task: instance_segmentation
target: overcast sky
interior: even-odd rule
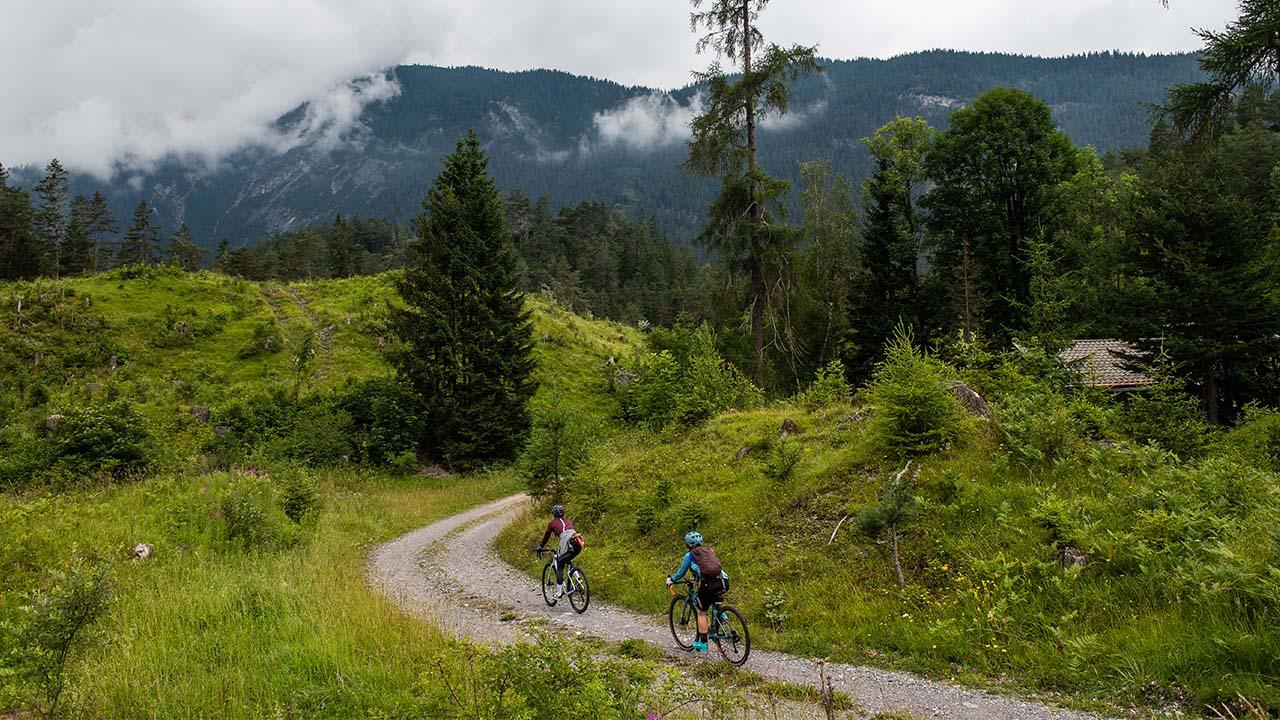
[[[55,156],[74,169],[104,174],[117,166],[142,167],[171,152],[209,161],[248,143],[279,148],[297,140],[269,133],[269,122],[305,100],[316,100],[310,128],[336,142],[366,102],[392,97],[398,89],[376,77],[380,69],[406,62],[443,65],[476,65],[513,70],[546,67],[668,90],[687,83],[691,69],[705,67],[710,58],[695,56],[685,0],[137,0],[0,0],[0,164],[43,164]],[[761,17],[766,39],[781,44],[817,44],[821,55],[834,58],[883,57],[932,48],[998,51],[1051,56],[1110,49],[1150,52],[1184,51],[1200,47],[1191,27],[1219,29],[1236,16],[1236,0],[1173,0],[1167,11],[1155,0],[775,0]],[[348,80],[371,77],[353,88]]]

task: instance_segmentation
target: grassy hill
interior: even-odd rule
[[[589,676],[612,680],[548,691],[530,660],[539,650],[486,651],[455,641],[443,631],[409,618],[364,586],[365,554],[373,545],[438,518],[518,490],[521,482],[510,468],[472,476],[426,478],[378,467],[340,462],[322,468],[278,454],[270,441],[246,449],[241,462],[224,467],[211,451],[219,422],[244,419],[231,411],[254,398],[299,397],[303,410],[389,372],[378,352],[380,315],[392,293],[390,276],[297,284],[249,283],[207,273],[190,275],[162,268],[59,281],[0,285],[0,458],[13,470],[14,457],[61,445],[67,428],[48,429],[47,418],[114,406],[136,411],[149,462],[126,473],[110,468],[76,473],[77,465],[12,481],[0,498],[0,715],[37,709],[72,717],[434,717],[455,713],[542,713],[553,703],[586,702],[606,715],[660,699],[650,692],[655,670],[643,661],[582,659]],[[541,386],[589,415],[605,415],[601,367],[639,342],[634,328],[580,318],[531,297]],[[75,634],[65,668],[53,661],[78,612],[98,606],[105,612]],[[99,422],[98,442],[118,441],[121,427]],[[470,692],[460,705],[445,680],[467,683]],[[129,559],[139,541],[155,548],[145,562]],[[210,408],[210,423],[191,414],[195,406]]]
[[[1031,359],[1014,357],[949,368],[990,400],[994,420],[956,420],[956,434],[932,452],[905,452],[888,441],[893,393],[860,390],[858,404],[781,404],[721,414],[697,426],[624,434],[610,441],[569,483],[564,503],[589,542],[581,560],[601,598],[664,617],[668,600],[662,582],[680,563],[683,533],[696,527],[716,550],[731,578],[730,602],[747,612],[758,644],[808,656],[892,666],[1017,691],[1063,693],[1081,704],[1180,705],[1196,713],[1246,698],[1280,711],[1280,681],[1275,672],[1280,651],[1280,463],[1280,414],[1259,411],[1252,422],[1225,434],[1199,425],[1195,406],[1140,398],[1126,408],[1110,398],[1070,389],[1070,377],[1046,372]],[[912,454],[912,470],[906,476],[915,514],[899,528],[905,583],[899,587],[892,564],[890,535],[859,532],[870,509],[882,505],[887,486]],[[540,536],[545,517],[527,517],[506,530],[499,541],[507,560],[535,571],[526,548]],[[906,409],[954,400],[944,385],[919,383]],[[782,439],[780,430],[789,417],[799,429]],[[1150,435],[1148,422],[1160,426],[1163,436]]]

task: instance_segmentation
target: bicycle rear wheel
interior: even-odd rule
[[[687,602],[686,596],[681,595],[672,598],[669,608],[669,623],[672,635],[678,646],[687,651],[693,650],[693,643],[697,636],[697,629],[696,612],[692,604]]]
[[[589,584],[584,572],[576,566],[571,566],[566,576],[567,591],[571,607],[580,614],[586,611],[590,601],[590,591]]]
[[[750,651],[750,639],[748,627],[744,617],[737,609],[731,606],[721,606],[719,610],[720,619],[713,619],[713,632],[711,636],[723,657],[733,665],[741,666],[746,662]]]
[[[555,579],[555,574],[549,562],[544,567],[542,574],[542,579],[541,588],[544,601],[548,606],[555,606],[557,602],[556,596],[557,586]]]

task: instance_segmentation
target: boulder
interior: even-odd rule
[[[211,416],[211,412],[209,408],[205,406],[192,406],[190,410],[191,416],[200,422],[205,423],[209,422]]]
[[[737,459],[742,459],[748,456],[750,452],[750,446],[743,446],[736,452],[735,457]]]
[[[64,418],[64,416],[60,414],[51,414],[46,417],[45,422],[45,428],[50,433],[56,433],[60,426]]]
[[[149,558],[153,552],[154,548],[153,545],[146,543],[136,543],[132,550],[131,558],[135,560],[145,560]]]
[[[1056,548],[1052,554],[1052,558],[1061,568],[1066,569],[1081,568],[1087,565],[1087,555],[1080,549],[1068,546]]]
[[[985,400],[978,393],[959,380],[949,382],[948,385],[956,397],[969,413],[977,417],[990,420],[993,416]]]
[[[636,375],[623,368],[616,371],[612,377],[612,382],[615,388],[620,389],[625,388],[637,379]]]
[[[796,421],[792,418],[786,418],[782,423],[780,435],[781,438],[785,438],[791,434],[797,431],[797,426]]]

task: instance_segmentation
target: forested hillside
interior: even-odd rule
[[[684,129],[701,89],[688,85],[669,94],[548,70],[513,73],[474,68],[403,66],[391,71],[401,90],[398,97],[366,106],[357,128],[336,139],[320,129],[308,135],[306,106],[279,119],[278,128],[294,140],[285,152],[249,149],[212,168],[174,160],[149,173],[123,172],[108,184],[90,177],[73,177],[72,193],[102,191],[116,216],[126,218],[141,198],[149,200],[162,235],[186,222],[197,245],[210,249],[226,238],[234,248],[271,233],[332,220],[335,212],[404,221],[418,212],[422,190],[457,137],[472,127],[481,135],[498,187],[537,197],[546,194],[555,208],[588,200],[623,208],[633,220],[641,209],[650,214],[663,232],[685,241],[699,230],[715,184],[680,172],[686,150]],[[934,50],[888,59],[826,60],[826,72],[798,84],[789,116],[764,123],[761,161],[771,173],[796,182],[799,162],[824,159],[856,182],[869,175],[871,159],[859,140],[898,115],[921,116],[943,128],[949,113],[995,85],[1026,89],[1052,106],[1054,118],[1076,143],[1108,150],[1146,145],[1149,125],[1146,103],[1160,102],[1167,87],[1199,78],[1193,55],[1155,56],[1107,53],[1056,59]],[[39,167],[13,173],[22,184],[34,185]]]

